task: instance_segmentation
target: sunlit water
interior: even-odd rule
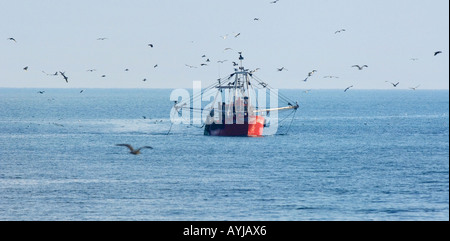
[[[77,90],[48,89],[44,94],[38,94],[36,89],[0,89],[0,220],[449,220],[449,91],[375,91],[353,90],[348,92],[323,90],[306,93],[299,90],[280,90],[286,95],[299,102],[300,106],[288,134],[251,138],[207,137],[198,126],[176,125],[171,127],[169,116],[172,104],[169,100],[171,90],[104,90],[88,89],[81,93]],[[125,147],[116,147],[117,143],[129,143],[135,146],[152,145],[154,150],[146,149],[138,156],[130,155]],[[291,119],[287,120],[279,132],[284,132]]]

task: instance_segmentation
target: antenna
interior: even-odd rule
[[[243,69],[242,62],[244,59],[243,55],[242,57],[242,52],[238,52],[240,56],[239,55],[240,65],[241,63],[240,69]]]

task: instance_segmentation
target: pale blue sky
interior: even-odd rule
[[[398,89],[405,89],[419,85],[421,89],[449,89],[449,0],[282,0],[272,5],[270,0],[130,0],[126,1],[66,0],[0,0],[0,87],[73,88],[190,88],[193,80],[202,80],[205,86],[233,71],[232,61],[237,61],[237,51],[242,51],[245,58],[245,66],[250,69],[261,68],[255,75],[277,88],[314,89],[342,89],[350,85],[360,89],[391,89],[395,87],[385,81],[400,82]],[[60,76],[48,76],[41,72],[65,71],[69,79],[69,84]],[[360,71],[350,66],[366,64],[370,67]],[[313,68],[318,71],[304,83],[303,80]],[[208,66],[200,67],[205,62],[204,53],[211,61]],[[330,75],[339,76],[337,80],[322,77]],[[286,67],[288,71],[278,72],[275,68]],[[434,51],[443,51],[441,55],[433,56]],[[217,60],[229,60],[219,66]],[[192,65],[199,68],[188,68],[185,64]],[[347,31],[335,34],[340,28]],[[10,37],[16,38],[17,42],[9,41]],[[100,36],[108,39],[99,42]],[[154,48],[149,48],[148,43],[154,44]],[[25,66],[29,66],[27,71],[22,70]],[[226,40],[220,37],[228,34]],[[94,68],[96,72],[86,72]]]

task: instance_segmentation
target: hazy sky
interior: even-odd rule
[[[276,88],[315,89],[342,89],[350,85],[363,89],[391,89],[395,87],[385,81],[400,82],[397,88],[404,89],[420,85],[421,89],[449,89],[449,0],[280,0],[275,4],[270,4],[271,0],[111,0],[107,1],[85,0],[0,0],[0,87],[69,88],[190,88],[193,80],[202,80],[205,86],[233,72],[232,61],[237,61],[239,51],[243,52],[245,68],[253,69],[260,68],[256,75]],[[69,84],[60,76],[48,76],[41,71],[51,74],[57,71],[64,71],[69,78]],[[370,66],[361,71],[351,67],[356,64]],[[318,70],[307,82],[303,81],[311,70]],[[199,67],[207,60],[201,56],[205,54],[210,61],[207,66]],[[277,72],[280,67],[285,67],[288,71]],[[443,53],[433,57],[434,52],[439,50]],[[229,60],[221,65],[217,60]],[[338,76],[339,78],[324,78],[324,76]],[[18,42],[7,40],[12,37]],[[335,34],[340,29],[347,30]],[[97,69],[93,73],[87,69]],[[186,64],[198,67],[189,68]],[[103,37],[107,40],[96,40]]]

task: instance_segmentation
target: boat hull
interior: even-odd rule
[[[218,124],[214,123],[205,125],[205,129],[204,134],[211,136],[238,136],[259,137],[263,135],[264,123],[264,117],[260,116],[252,116],[248,122],[247,118],[244,123],[240,124],[235,123],[229,124]]]

